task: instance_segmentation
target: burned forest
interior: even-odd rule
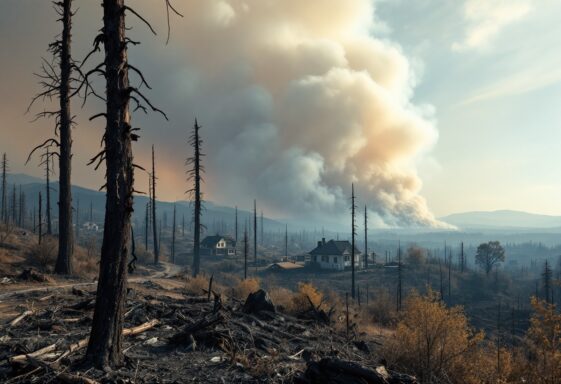
[[[0,383],[13,384],[205,383],[384,384],[561,384],[561,201],[558,193],[561,177],[551,165],[561,161],[558,69],[561,5],[555,2],[462,0],[443,5],[437,1],[395,2],[372,0],[243,0],[95,0],[57,0],[46,2],[13,1],[0,4],[3,85],[0,95]]]

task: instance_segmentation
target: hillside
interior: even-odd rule
[[[441,217],[440,220],[464,229],[540,229],[561,227],[561,216],[544,215],[512,210],[498,210],[496,211],[479,211],[459,213]]]

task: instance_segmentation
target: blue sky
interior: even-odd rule
[[[468,210],[518,209],[549,214],[561,214],[561,173],[556,165],[561,164],[561,37],[561,2],[546,0],[468,0],[464,1],[424,0],[412,1],[398,0],[379,2],[378,16],[386,25],[385,36],[399,43],[407,56],[415,63],[420,78],[414,97],[415,102],[432,104],[435,108],[439,139],[427,158],[420,162],[420,175],[423,181],[422,194],[436,215]]]

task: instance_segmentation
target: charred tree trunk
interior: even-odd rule
[[[42,196],[40,191],[39,193],[38,212],[38,243],[41,244],[42,240]]]
[[[289,257],[288,256],[288,227],[286,223],[285,226],[285,236],[284,240],[285,244],[285,256]]]
[[[194,151],[193,156],[187,159],[187,164],[192,167],[187,171],[188,179],[193,182],[193,187],[188,191],[194,204],[193,220],[194,226],[193,230],[194,234],[192,272],[193,277],[195,277],[199,274],[200,268],[200,241],[201,229],[202,201],[201,188],[202,174],[204,170],[201,160],[204,155],[201,150],[202,140],[199,133],[200,127],[196,119],[195,122],[192,135],[190,137],[189,143],[192,147]]]
[[[71,166],[72,150],[72,137],[71,133],[72,123],[70,99],[72,67],[71,52],[72,0],[64,0],[62,4],[63,9],[62,16],[63,27],[62,38],[60,42],[60,124],[59,128],[60,140],[59,165],[59,205],[58,254],[55,269],[55,273],[62,274],[71,274],[73,271],[72,259],[73,247],[72,224]],[[75,227],[78,228],[78,222]]]
[[[149,203],[146,204],[145,215],[145,232],[144,236],[145,240],[145,250],[148,251],[148,247],[149,229],[149,219],[150,214],[149,213],[150,207]]]
[[[151,185],[152,188],[151,193],[152,222],[153,232],[153,238],[154,260],[154,264],[159,264],[159,251],[157,227],[156,223],[157,219],[156,212],[156,186],[155,165],[155,161],[154,146],[152,146],[152,172],[151,176],[152,180]]]
[[[254,213],[253,222],[254,226],[253,231],[253,235],[254,255],[254,268],[257,268],[257,212],[256,201],[254,198]]]
[[[351,208],[352,220],[352,229],[351,252],[351,263],[352,279],[351,294],[353,301],[355,298],[355,256],[356,258],[355,251],[355,238],[356,234],[355,213],[356,205],[355,203],[354,184],[352,184]]]
[[[46,214],[47,234],[52,235],[51,207],[50,190],[51,190],[50,185],[50,176],[51,170],[50,166],[51,158],[52,154],[50,152],[47,146],[46,153],[44,163],[45,167],[46,185]]]
[[[122,337],[123,315],[127,283],[127,259],[131,228],[130,220],[133,209],[133,164],[131,128],[131,120],[129,105],[131,89],[129,85],[127,55],[127,49],[124,0],[103,0],[104,26],[102,30],[105,53],[106,103],[106,128],[104,137],[106,166],[106,204],[103,239],[96,302],[91,331],[86,356],[94,365],[101,368],[117,366],[123,364]]]
[[[238,239],[238,208],[236,205],[235,210],[235,239],[237,245]]]
[[[172,231],[172,235],[171,254],[171,261],[174,265],[175,263],[175,250],[176,230],[176,206],[174,202],[173,211],[173,216],[172,225],[173,223]]]
[[[401,310],[402,306],[402,268],[401,251],[401,247],[399,242],[398,247],[398,276],[397,297],[397,309],[398,313]]]
[[[1,219],[5,224],[7,221],[8,214],[7,209],[7,172],[8,162],[6,153],[3,153],[2,162],[2,188],[0,205],[1,211]]]
[[[368,225],[367,207],[365,204],[364,213],[364,269],[367,270],[368,268],[368,235],[367,237]]]
[[[248,231],[247,224],[245,225],[244,234],[244,279],[247,279],[247,273],[248,267],[247,269],[248,253],[248,245],[249,247],[248,240]]]

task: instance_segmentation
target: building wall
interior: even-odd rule
[[[317,255],[317,262],[322,269],[342,271],[346,268],[351,268],[350,255],[342,255],[344,256],[336,255]],[[360,258],[355,255],[355,267],[360,268],[362,264]]]

